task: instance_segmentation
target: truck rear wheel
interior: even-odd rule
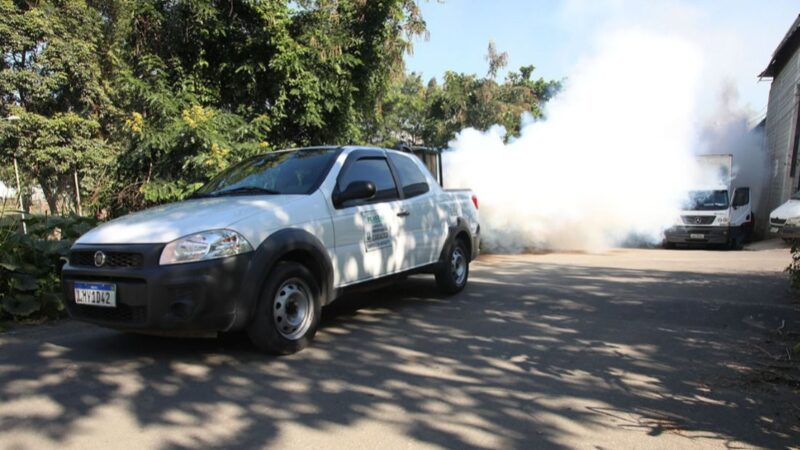
[[[463,290],[466,285],[469,274],[469,259],[466,247],[460,239],[456,239],[449,247],[445,253],[442,267],[436,272],[435,276],[438,288],[443,293],[449,295],[455,294]]]
[[[249,338],[258,349],[271,354],[284,355],[298,352],[310,344],[317,330],[321,316],[320,288],[317,282],[309,270],[303,265],[293,262],[281,262],[270,274],[261,293],[255,315],[248,326],[247,331]]]

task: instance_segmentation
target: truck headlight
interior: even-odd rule
[[[798,217],[792,217],[787,219],[785,223],[786,225],[799,226],[800,226],[800,216],[796,216]]]
[[[222,229],[202,232],[181,238],[167,244],[161,253],[159,264],[164,265],[185,263],[226,257],[248,252],[254,250],[245,238],[235,231]]]
[[[720,225],[727,225],[731,222],[730,221],[729,217],[725,216],[717,216],[717,220]]]

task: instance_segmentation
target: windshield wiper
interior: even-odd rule
[[[232,195],[280,195],[281,193],[277,191],[260,187],[252,186],[246,186],[225,190],[212,192],[212,193],[197,195],[192,198],[213,197]]]

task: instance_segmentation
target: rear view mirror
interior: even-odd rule
[[[345,189],[345,190],[337,194],[334,199],[334,203],[339,206],[348,201],[355,200],[365,200],[374,197],[376,193],[376,188],[374,183],[370,181],[352,181]]]
[[[732,205],[735,208],[748,205],[750,202],[750,188],[739,188],[735,191],[733,200]]]

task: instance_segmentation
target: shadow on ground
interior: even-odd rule
[[[291,357],[273,358],[255,353],[246,340],[232,335],[218,340],[181,340],[128,335],[72,323],[0,336],[0,435],[7,444],[78,442],[94,435],[137,440],[159,448],[285,446],[285,439],[303,431],[309,442],[334,443],[343,429],[364,426],[379,434],[398,435],[413,443],[453,448],[534,448],[585,445],[611,446],[618,437],[651,446],[662,436],[713,443],[777,448],[798,445],[800,417],[775,400],[798,403],[797,390],[751,385],[737,369],[753,362],[751,346],[784,320],[786,328],[800,329],[797,310],[789,303],[784,280],[775,275],[719,275],[548,265],[503,261],[490,266],[475,264],[469,288],[456,298],[437,298],[431,278],[412,278],[395,287],[341,300],[325,310],[323,324],[314,347]],[[353,444],[372,447],[382,440]]]

